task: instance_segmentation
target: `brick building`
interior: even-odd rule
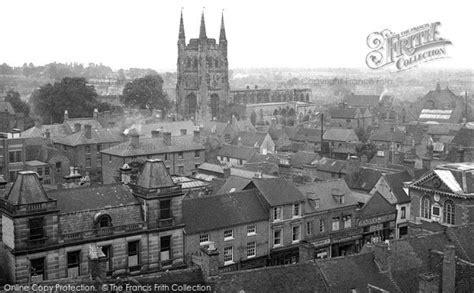
[[[268,212],[258,199],[256,190],[248,190],[183,200],[183,216],[185,220],[185,249],[187,258],[200,253],[202,247],[212,244],[219,252],[219,266],[222,271],[256,267],[266,265],[267,257],[269,253],[268,238]]]
[[[101,150],[102,174],[102,181],[104,184],[116,182],[117,173],[120,167],[127,163],[138,160],[143,161],[147,159],[162,159],[171,174],[190,175],[198,166],[204,162],[204,147],[200,141],[200,135],[199,131],[195,131],[193,135],[187,135],[172,137],[170,132],[162,133],[153,130],[151,138],[140,138],[136,133],[131,135],[131,139],[129,141],[119,144],[107,149]]]
[[[5,191],[0,200],[0,209],[2,216],[2,245],[0,254],[2,262],[8,274],[8,281],[12,283],[22,283],[65,278],[79,278],[90,275],[91,265],[88,260],[88,254],[91,248],[99,247],[105,255],[107,274],[112,275],[128,275],[177,267],[183,265],[183,248],[181,200],[183,194],[179,185],[174,184],[162,161],[148,160],[145,165],[136,182],[130,184],[131,190],[122,184],[59,190],[46,193],[40,184],[37,173],[29,171],[20,172],[13,186]]]

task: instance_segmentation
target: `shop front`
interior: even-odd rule
[[[360,248],[360,240],[362,237],[359,232],[359,230],[354,230],[357,234],[341,237],[335,237],[331,239],[331,257],[335,257],[349,255],[359,252]]]
[[[375,243],[391,239],[395,239],[395,224],[396,214],[394,213],[392,214],[384,215],[376,217],[368,218],[361,218],[358,224],[363,230],[363,243]]]
[[[268,265],[271,266],[277,265],[294,264],[298,262],[299,258],[299,247],[300,246],[296,245],[295,246],[285,247],[274,249],[271,251]]]
[[[331,256],[330,244],[331,242],[329,238],[325,238],[327,239],[320,239],[312,241],[310,241],[311,245],[314,247],[314,256],[319,259],[330,258]]]

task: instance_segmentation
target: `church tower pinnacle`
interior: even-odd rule
[[[219,38],[219,42],[226,41],[224,42],[228,41],[226,39],[226,35],[224,21],[224,16],[222,11],[221,23],[220,34]]]
[[[207,39],[205,23],[204,11],[203,10],[201,18],[200,31],[199,39]]]
[[[183,19],[183,11],[181,10],[180,24],[179,27],[179,40],[185,40],[184,22]]]

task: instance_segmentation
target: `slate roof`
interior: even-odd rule
[[[389,292],[399,292],[391,281],[388,275],[380,272],[377,265],[374,260],[374,253],[362,253],[364,254],[359,254],[342,257],[337,257],[324,260],[316,260],[316,264],[320,269],[329,288],[329,292],[351,292],[351,289],[355,289],[359,292],[368,292],[368,284],[370,284],[388,291]]]
[[[341,108],[338,107],[334,108],[330,108],[329,110],[329,114],[331,118],[336,119],[355,119],[358,113],[357,108]]]
[[[183,218],[185,225],[185,230],[187,234],[193,234],[251,223],[268,220],[268,212],[261,204],[255,190],[248,190],[244,191],[223,194],[197,198],[182,200]]]
[[[329,292],[325,286],[322,274],[313,261],[308,263],[301,263],[288,265],[267,267],[248,270],[244,270],[222,274],[216,279],[215,288],[217,292],[222,292],[237,293],[241,292],[252,293],[270,293],[303,292],[319,292],[317,293]]]
[[[106,207],[107,206],[115,207],[121,205],[139,204],[139,202],[132,194],[129,189],[121,184],[114,184],[110,185],[100,185],[67,189],[56,190],[49,193],[48,194],[51,198],[56,199],[58,208],[63,213],[68,213],[89,210],[94,210]]]
[[[245,131],[240,131],[235,137],[231,143],[232,145],[236,145],[238,144],[239,138],[243,146],[255,147],[256,143],[260,147],[268,134],[265,132]]]
[[[146,160],[138,177],[137,183],[136,185],[146,188],[158,188],[163,187],[176,186],[170,175],[163,161],[161,160],[153,160],[149,159]]]
[[[332,159],[324,157],[315,164],[314,164],[318,170],[335,173],[341,173],[345,169],[347,165],[347,161],[341,160]]]
[[[99,121],[93,118],[71,118],[69,119],[64,121],[63,123],[68,125],[68,127],[72,130],[73,130],[75,126],[73,126],[77,123],[81,124],[81,128],[82,130],[86,124],[91,125],[92,129],[101,129],[103,128]]]
[[[394,142],[398,143],[402,143],[404,142],[406,138],[406,134],[402,132],[398,131],[383,130],[380,130],[376,131],[371,135],[369,140],[373,141]]]
[[[91,128],[91,137],[89,138],[86,137],[86,132],[83,127],[80,131],[67,136],[55,139],[55,143],[71,146],[88,145],[92,144],[109,143],[120,142],[122,139],[120,135],[111,131],[112,130],[101,128]]]
[[[298,168],[303,168],[304,165],[308,165],[312,163],[313,161],[321,158],[322,157],[318,154],[313,152],[302,151],[298,151],[298,152],[290,154],[289,155],[290,158],[289,161],[292,166]]]
[[[369,196],[358,196],[355,192],[351,191],[343,179],[333,179],[335,180],[330,180],[314,182],[298,186],[298,188],[305,196],[309,201],[309,206],[312,210],[317,211],[329,210],[337,208],[345,207],[359,204],[360,202],[364,203],[368,200]],[[336,201],[332,194],[334,189],[339,190],[344,196],[344,202],[340,203]],[[314,200],[319,200],[319,208],[316,208],[315,205]]]
[[[410,202],[410,199],[406,193],[403,189],[404,185],[403,183],[406,182],[412,181],[412,176],[407,172],[409,171],[402,171],[404,172],[383,175],[386,182],[389,186],[391,191],[395,197],[396,199],[395,203],[399,203],[398,204]]]
[[[354,130],[353,129],[335,128],[331,128],[327,130],[326,130],[323,136],[324,141],[325,140],[332,141],[355,142],[359,142],[359,140]]]
[[[348,104],[346,105],[354,106],[373,107],[377,107],[379,104],[379,100],[380,96],[376,95],[356,95],[352,93],[352,94],[344,96],[343,101]]]
[[[389,214],[396,213],[396,208],[392,205],[377,191],[370,199],[362,208],[360,212],[360,217],[365,219]]]
[[[122,157],[140,156],[147,155],[167,153],[172,153],[184,151],[203,150],[204,146],[200,143],[194,141],[193,135],[188,135],[184,136],[177,136],[171,138],[171,145],[165,145],[162,138],[140,138],[138,147],[133,147],[131,140],[114,146],[104,150],[100,153]]]
[[[37,173],[32,171],[20,171],[14,183],[11,188],[6,194],[5,199],[9,202],[15,205],[28,204],[41,203],[50,201],[49,197],[44,190],[39,180]]]
[[[26,130],[21,133],[21,137],[43,137],[47,129],[50,133],[50,136],[53,140],[57,138],[64,137],[69,135],[72,134],[72,131],[67,124],[60,123],[62,124],[51,124],[47,125],[35,126]]]
[[[240,146],[224,144],[218,151],[217,155],[219,156],[226,157],[234,158],[238,159],[247,160],[253,157],[257,152],[256,148],[247,146]]]
[[[362,190],[366,192],[370,192],[375,186],[376,184],[379,180],[382,175],[382,174],[379,170],[375,170],[371,168],[360,168],[360,170],[358,174],[356,174],[356,180],[351,180],[349,179],[351,178],[347,177],[345,179],[351,189],[353,189]]]
[[[459,124],[439,124],[435,125],[429,125],[428,128],[427,133],[431,135],[451,135],[455,133],[461,129],[463,125]]]
[[[280,178],[266,178],[264,179],[256,179],[252,180],[253,185],[254,185],[269,204],[271,206],[279,206],[304,201],[305,199],[304,195],[300,192],[296,186],[292,183]]]
[[[208,171],[216,173],[222,174],[224,173],[223,168],[221,165],[209,163],[207,162],[203,162],[198,168],[199,170]]]

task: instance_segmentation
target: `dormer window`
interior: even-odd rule
[[[95,217],[96,226],[99,228],[111,227],[112,225],[112,221],[110,216],[106,214],[97,214]]]

